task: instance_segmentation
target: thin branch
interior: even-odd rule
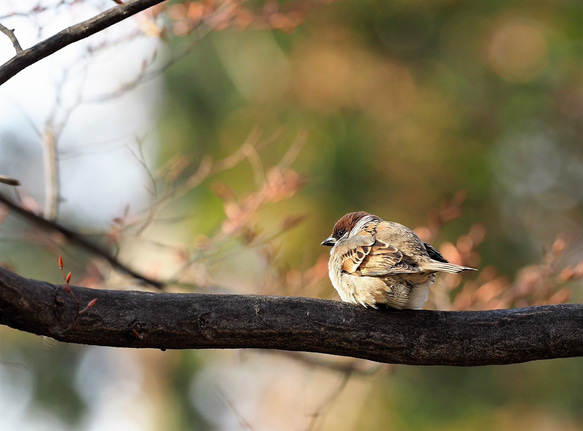
[[[54,221],[46,219],[20,206],[4,196],[0,193],[0,203],[5,205],[17,214],[31,222],[35,225],[39,227],[47,230],[59,232],[72,243],[77,245],[94,254],[103,258],[114,268],[159,289],[163,288],[163,283],[152,279],[131,269],[122,263],[114,256],[106,250],[84,238],[82,235],[63,226]]]
[[[241,428],[246,429],[252,431],[254,430],[250,423],[236,407],[226,391],[225,392],[220,386],[217,390],[218,393],[224,401],[227,406],[231,409],[238,421]]]
[[[0,32],[4,33],[10,40],[12,43],[17,55],[21,53],[23,50],[19,42],[14,33],[14,30],[9,29],[3,25],[1,23],[0,25]]]
[[[64,0],[61,0],[56,3],[46,4],[45,5],[39,4],[34,5],[32,9],[20,11],[12,11],[4,15],[0,16],[0,19],[4,19],[14,17],[21,17],[30,18],[31,16],[47,12],[49,10],[59,13],[58,12],[60,8],[69,8],[77,3],[78,3],[84,0],[72,0],[68,1]]]
[[[0,68],[0,86],[21,71],[31,65],[69,45],[99,32],[137,13],[163,2],[165,0],[130,0],[124,4],[116,6],[90,19],[70,27],[35,45],[30,48],[17,53],[18,54],[5,63]]]
[[[58,213],[59,193],[59,164],[57,158],[57,137],[50,121],[48,122],[42,135],[44,176],[45,190],[44,217],[48,220],[55,221]]]
[[[255,348],[314,352],[367,359],[379,362],[418,365],[472,366],[516,363],[544,359],[583,356],[583,304],[565,304],[516,309],[467,312],[375,310],[336,301],[303,298],[244,295],[181,294],[102,290],[70,286],[76,297],[84,304],[96,299],[95,305],[77,317],[75,301],[62,287],[45,282],[26,279],[0,267],[0,323],[22,331],[51,337],[64,342],[120,347],[168,349]]]
[[[0,175],[0,183],[2,183],[11,186],[17,186],[21,185],[20,181],[14,178],[9,177],[2,175]]]
[[[172,51],[169,59],[164,62],[153,70],[149,70],[158,56],[156,50],[151,59],[144,62],[141,69],[138,74],[131,80],[121,84],[115,91],[83,101],[86,103],[98,103],[107,101],[119,97],[135,88],[161,76],[168,69],[191,53],[198,43],[201,40],[215,30],[223,17],[237,9],[237,6],[226,1],[224,4],[219,5],[217,9],[202,20],[197,25],[193,30],[191,38],[187,39],[187,45],[181,48],[177,53]]]
[[[319,407],[315,411],[312,415],[312,418],[309,425],[306,429],[310,431],[314,430],[318,420],[322,415],[332,404],[345,389],[352,376],[350,372],[345,372],[340,383],[336,389],[326,397]]]
[[[63,110],[62,119],[57,122],[56,120],[57,114],[62,103],[61,97],[63,87],[68,80],[69,69],[63,73],[62,81],[57,85],[56,92],[56,99],[55,104],[40,136],[43,148],[43,161],[44,173],[45,195],[44,209],[43,214],[46,219],[53,221],[57,220],[60,200],[60,186],[59,143],[62,134],[72,114],[80,106],[81,90],[77,96],[76,101],[69,107]]]

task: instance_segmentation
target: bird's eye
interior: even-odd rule
[[[338,238],[340,238],[344,236],[346,232],[346,231],[342,229],[340,230],[339,230],[337,234]]]

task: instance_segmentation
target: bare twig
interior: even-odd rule
[[[57,114],[62,103],[61,97],[62,89],[68,79],[69,70],[65,70],[61,81],[57,86],[55,104],[40,136],[41,141],[43,145],[43,161],[44,173],[45,195],[44,209],[43,213],[45,218],[53,221],[57,219],[60,199],[60,176],[59,153],[59,142],[62,134],[72,114],[80,105],[81,93],[78,94],[76,99],[73,104],[64,110],[60,121],[56,121]]]
[[[213,162],[210,158],[206,157],[202,159],[198,168],[187,180],[182,183],[177,183],[171,180],[172,186],[159,197],[156,197],[154,204],[149,208],[144,220],[140,220],[141,225],[136,232],[138,236],[154,221],[159,213],[171,203],[179,199],[199,185],[208,178],[219,173],[233,168],[246,159],[249,145],[255,148],[260,148],[273,142],[280,134],[278,131],[261,141],[261,132],[258,127],[254,127],[247,138],[240,148],[225,158]],[[184,164],[180,169],[187,167]],[[166,177],[164,182],[169,182]],[[173,179],[176,174],[172,174]]]
[[[32,14],[39,14],[44,13],[50,10],[57,12],[62,8],[69,8],[75,4],[84,0],[60,0],[57,2],[46,2],[50,4],[41,4],[37,3],[32,10],[12,11],[0,16],[0,20],[13,17],[23,17],[30,18]]]
[[[0,202],[8,207],[13,211],[31,222],[35,225],[41,228],[61,233],[66,238],[71,242],[100,257],[104,258],[110,265],[118,270],[128,274],[133,277],[159,289],[163,288],[163,283],[152,279],[131,269],[122,263],[110,253],[99,246],[89,241],[79,234],[55,222],[47,219],[28,210],[13,202],[0,193]]]
[[[332,404],[345,389],[349,381],[352,376],[350,372],[345,372],[342,377],[341,381],[337,388],[331,393],[328,396],[315,411],[312,415],[312,419],[307,429],[309,431],[315,430],[315,426],[318,420],[322,415]]]
[[[57,160],[57,138],[50,122],[46,127],[42,135],[44,167],[45,199],[44,212],[44,217],[48,220],[54,221],[57,217],[59,194],[59,164]]]
[[[14,33],[14,30],[9,29],[3,25],[1,23],[0,25],[0,32],[4,33],[11,41],[15,50],[17,55],[23,51],[23,50],[19,42]]]
[[[228,2],[219,5],[217,9],[202,20],[193,28],[193,32],[191,37],[187,39],[187,44],[176,52],[170,52],[170,58],[157,67],[152,67],[158,56],[156,50],[151,58],[144,61],[138,74],[130,80],[121,84],[117,89],[112,92],[85,100],[86,103],[101,103],[119,97],[127,92],[132,90],[141,85],[159,77],[168,69],[190,54],[198,43],[202,39],[214,31],[222,21],[226,15],[236,9],[236,5]]]
[[[59,287],[46,282],[26,279],[0,267],[0,323],[19,330],[52,337],[64,342],[121,347],[172,349],[253,348],[317,352],[372,360],[377,362],[423,365],[472,366],[517,363],[543,359],[583,356],[583,304],[561,304],[520,309],[459,312],[416,310],[375,310],[336,301],[291,297],[239,295],[182,294],[90,289],[73,286],[69,287],[82,304],[97,299],[96,304],[78,317],[73,327],[65,331],[76,316],[76,302]]]
[[[217,390],[218,393],[227,405],[232,411],[237,419],[241,427],[248,430],[253,431],[253,428],[250,423],[237,408],[229,396],[226,391],[219,387]]]
[[[45,40],[38,43],[30,48],[17,53],[18,54],[0,67],[0,86],[21,71],[27,67],[69,45],[99,32],[137,13],[163,2],[165,0],[130,0],[124,4],[116,6],[90,19],[70,27]]]
[[[21,185],[20,181],[16,179],[9,177],[1,175],[0,176],[0,183],[2,183],[11,186],[17,186]]]

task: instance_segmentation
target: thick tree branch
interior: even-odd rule
[[[162,282],[150,278],[133,270],[122,263],[108,251],[86,239],[82,235],[63,226],[54,221],[48,220],[43,217],[32,212],[11,201],[0,193],[0,203],[5,205],[17,214],[40,228],[58,232],[64,236],[68,241],[81,247],[93,254],[103,258],[114,268],[156,288],[162,289],[164,286]]]
[[[64,47],[101,31],[137,13],[157,4],[161,3],[166,0],[130,0],[124,4],[116,6],[90,19],[70,27],[39,43],[28,49],[19,51],[15,56],[0,67],[0,86],[21,71],[27,67],[56,52]]]
[[[583,356],[583,304],[545,306],[522,309],[471,312],[403,311],[374,310],[335,301],[290,297],[153,293],[130,291],[95,290],[81,287],[70,287],[83,306],[96,298],[96,304],[78,316],[75,301],[63,288],[44,282],[25,279],[0,267],[0,323],[24,331],[52,337],[65,342],[137,348],[180,349],[195,348],[254,348],[317,352],[401,364],[468,366],[515,363],[541,359]]]

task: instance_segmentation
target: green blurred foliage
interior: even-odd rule
[[[193,54],[166,73],[168,100],[160,128],[163,143],[161,161],[178,152],[221,157],[236,149],[255,125],[268,133],[282,126],[284,130],[283,145],[289,144],[300,128],[309,131],[308,142],[294,166],[309,182],[296,197],[261,213],[260,225],[294,211],[310,215],[304,225],[282,238],[280,259],[293,268],[310,266],[324,251],[318,245],[338,217],[349,211],[363,209],[414,227],[427,223],[427,213],[461,189],[469,193],[462,217],[442,230],[438,241],[455,238],[476,222],[486,225],[489,237],[479,250],[483,265],[493,265],[510,276],[519,268],[540,258],[540,252],[564,229],[576,238],[580,233],[582,195],[572,189],[565,192],[573,203],[567,208],[541,205],[539,183],[522,164],[531,159],[530,168],[544,175],[546,155],[535,146],[513,160],[501,155],[521,136],[553,135],[551,151],[579,161],[568,181],[581,177],[582,68],[581,64],[582,9],[575,1],[531,3],[509,2],[418,1],[414,2],[342,1],[309,13],[305,23],[292,33],[245,31],[226,31],[205,37]],[[583,364],[579,359],[513,366],[470,369],[398,367],[396,373],[378,383],[367,408],[362,411],[358,429],[511,429],[545,420],[569,430],[583,425],[579,384]],[[253,190],[243,167],[227,175],[225,181],[240,192]],[[220,217],[221,207],[209,196],[195,205],[207,216]],[[547,225],[529,223],[529,217],[547,220]],[[270,149],[264,155],[266,165],[275,160]],[[522,182],[530,186],[530,194],[521,193]],[[205,224],[200,220],[192,225],[195,231]]]
[[[391,421],[395,430],[460,430],[466,429],[485,430],[522,428],[537,429],[540,421],[545,421],[551,429],[579,429],[582,419],[581,413],[582,398],[578,388],[582,371],[577,360],[570,359],[497,367],[461,368],[432,367],[426,368],[413,367],[401,368],[393,375],[386,377],[382,386],[369,397],[374,408],[361,414],[362,429],[378,429],[383,422]]]
[[[563,210],[552,208],[550,218],[556,225],[547,230],[528,226],[523,213],[541,213],[537,189],[530,197],[518,196],[503,182],[507,171],[518,180],[529,180],[512,159],[502,163],[495,157],[515,137],[546,132],[557,136],[551,150],[581,159],[581,109],[571,93],[581,91],[580,10],[573,2],[537,3],[426,1],[409,2],[341,1],[309,12],[305,23],[292,33],[229,30],[208,35],[189,56],[169,70],[166,76],[168,99],[160,127],[163,161],[180,151],[199,159],[206,153],[219,158],[239,147],[253,126],[260,126],[266,134],[282,126],[285,134],[278,145],[288,145],[299,128],[309,131],[309,140],[295,167],[310,181],[292,205],[311,216],[310,226],[287,239],[283,247],[293,263],[299,254],[315,259],[321,252],[317,241],[338,217],[348,211],[362,209],[414,226],[426,223],[428,211],[461,189],[469,193],[464,217],[444,229],[442,239],[456,237],[476,221],[486,225],[491,242],[482,248],[483,264],[492,264],[509,275],[536,257],[566,225],[558,217]],[[229,185],[241,191],[250,186],[241,170],[229,173]],[[519,214],[505,214],[500,207],[504,199],[516,202]],[[206,196],[214,217],[221,210]],[[572,190],[572,210],[581,202]],[[275,161],[267,150],[264,164]],[[536,153],[531,157],[544,165]]]

